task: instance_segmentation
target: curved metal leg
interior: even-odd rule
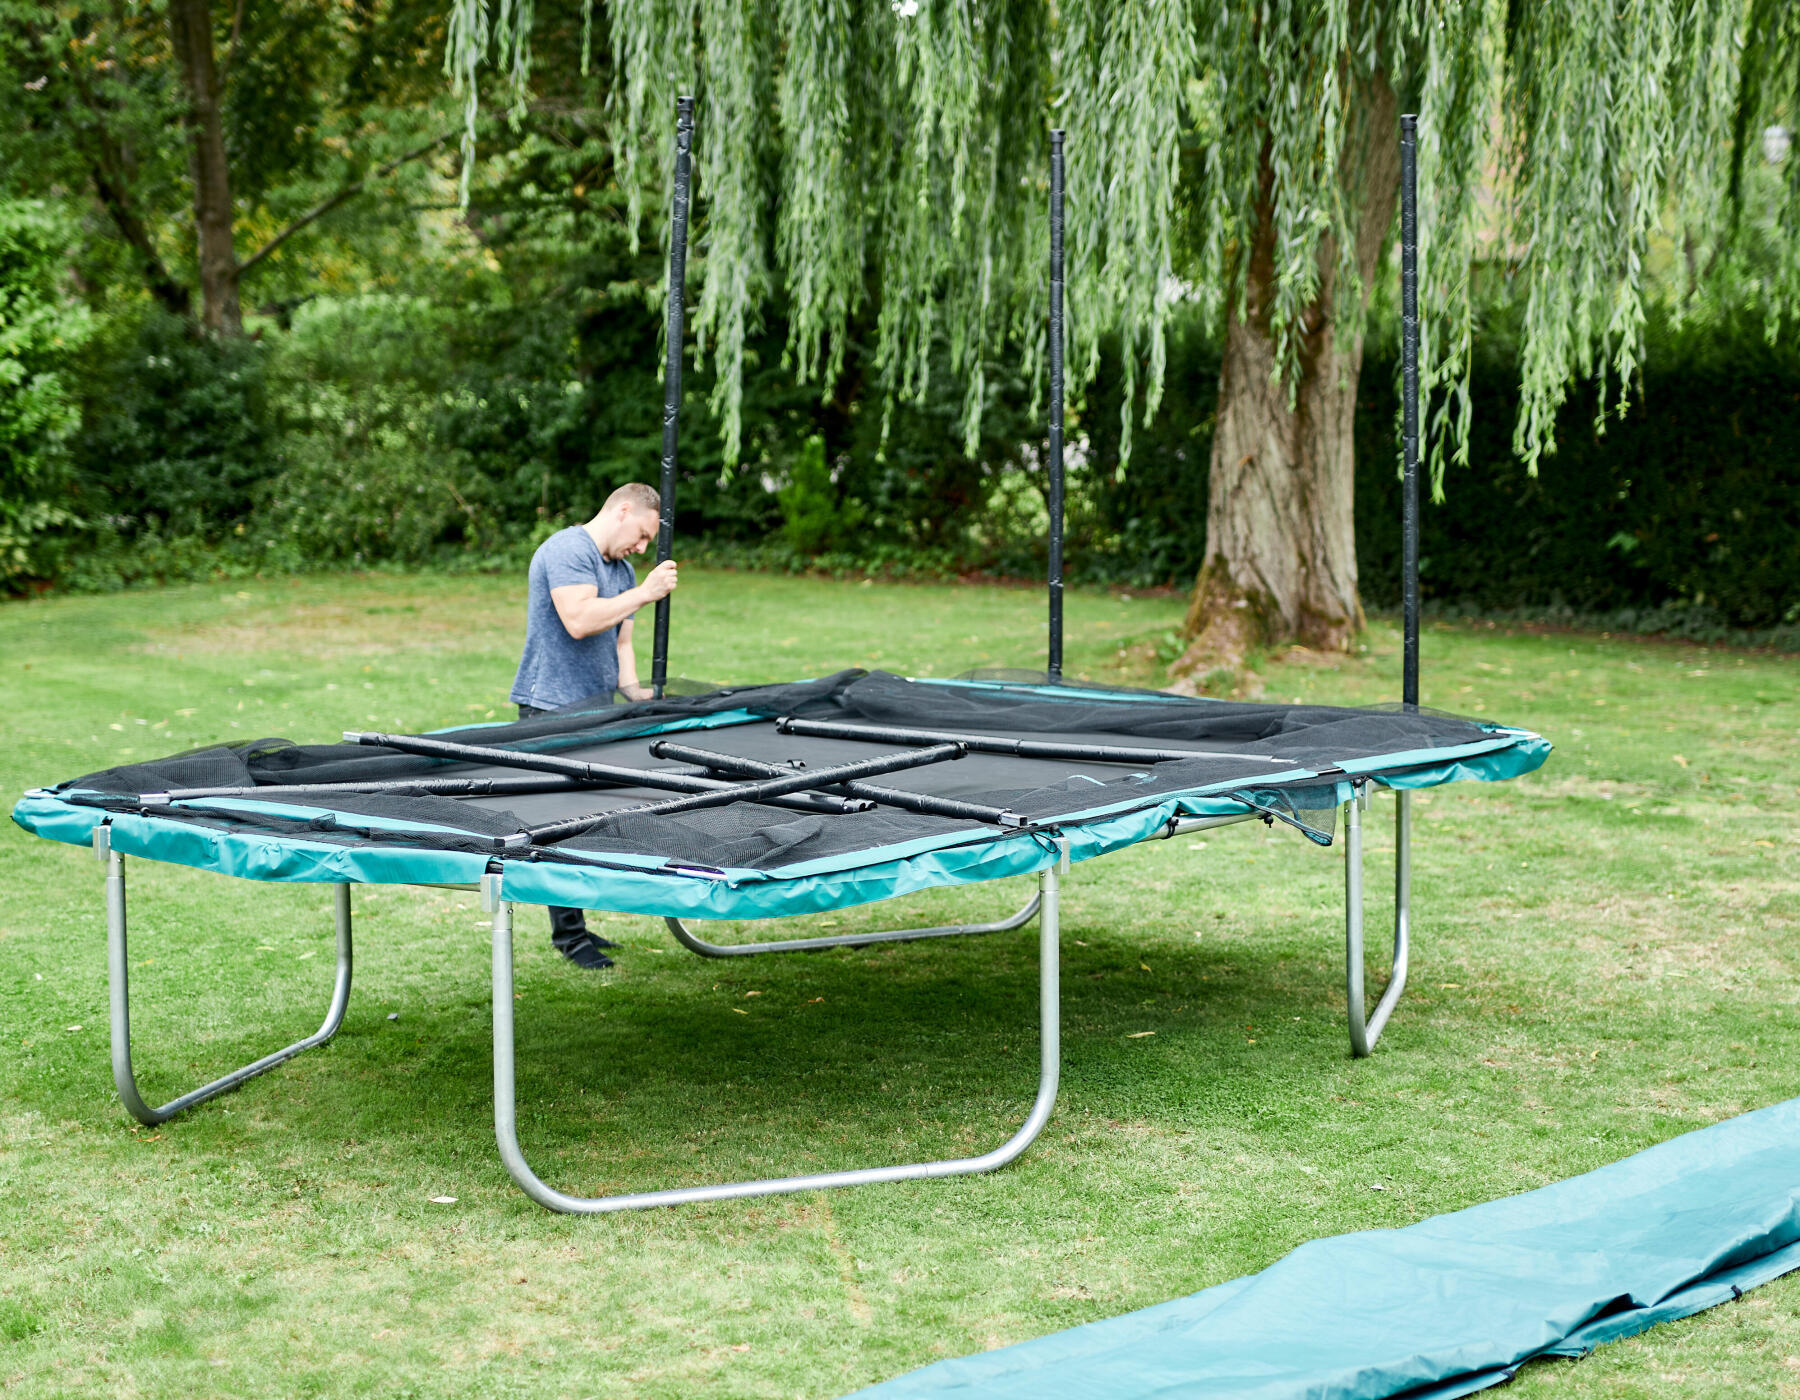
[[[1409,962],[1410,853],[1410,793],[1397,790],[1394,941],[1390,978],[1374,1009],[1365,1015],[1363,957],[1363,934],[1361,797],[1352,799],[1346,806],[1346,899],[1346,957],[1348,1026],[1353,1057],[1369,1056],[1405,988]]]
[[[1059,1081],[1059,874],[1054,867],[1041,875],[1040,972],[1040,1081],[1033,1106],[1025,1123],[1000,1147],[976,1157],[590,1198],[571,1196],[544,1183],[525,1161],[517,1141],[515,1092],[513,954],[510,904],[499,899],[498,877],[492,877],[483,903],[493,909],[493,956],[495,1124],[500,1155],[513,1179],[530,1198],[553,1211],[594,1214],[661,1206],[984,1172],[1000,1168],[1017,1158],[1042,1130],[1053,1109]]]
[[[911,941],[952,936],[984,934],[1007,931],[1021,927],[1039,912],[1042,895],[1035,892],[1024,906],[1013,915],[999,921],[773,941],[739,945],[720,945],[701,939],[681,918],[669,917],[664,920],[677,941],[700,956],[711,958],[743,957],[769,953],[818,951],[836,947],[861,947],[878,943]]]
[[[108,954],[112,1059],[116,1087],[126,1109],[136,1120],[154,1127],[186,1109],[225,1092],[332,1038],[340,1026],[348,1004],[352,978],[352,950],[350,885],[335,886],[338,961],[332,998],[323,1024],[317,1032],[154,1109],[145,1103],[136,1084],[131,1055],[125,878],[123,857],[111,848],[102,828],[96,829],[96,853],[107,862]]]

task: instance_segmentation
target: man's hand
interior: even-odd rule
[[[671,559],[658,564],[637,587],[647,603],[654,603],[673,593],[678,586],[677,563]]]
[[[634,682],[630,683],[621,682],[618,686],[618,691],[629,701],[641,701],[653,698],[653,692],[651,687]]]

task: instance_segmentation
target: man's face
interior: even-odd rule
[[[642,554],[655,539],[659,530],[660,522],[657,513],[645,509],[637,508],[628,510],[620,522],[619,535],[622,555]]]

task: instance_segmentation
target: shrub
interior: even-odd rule
[[[74,446],[79,511],[92,524],[129,541],[141,535],[217,540],[249,517],[260,487],[278,471],[264,391],[265,348],[258,340],[208,337],[183,319],[150,308],[138,316],[118,319],[95,342],[87,371],[82,431]]]
[[[295,316],[291,332],[276,346],[266,380],[277,432],[280,472],[261,483],[246,532],[262,548],[305,567],[390,561],[421,563],[449,549],[486,545],[502,528],[487,508],[489,491],[462,451],[444,446],[437,436],[448,363],[441,350],[445,313],[416,298],[367,296],[312,302]]]
[[[56,536],[76,522],[67,494],[68,442],[80,425],[80,409],[69,383],[69,367],[91,332],[91,317],[59,284],[71,232],[51,208],[39,200],[0,200],[0,585],[10,590],[56,573]]]
[[[1640,625],[1662,625],[1686,611],[1719,627],[1766,629],[1800,619],[1800,355],[1790,342],[1770,345],[1759,325],[1675,329],[1654,323],[1643,373],[1629,413],[1596,432],[1589,395],[1565,409],[1558,426],[1559,447],[1532,479],[1510,454],[1518,372],[1504,340],[1485,341],[1474,375],[1475,419],[1471,469],[1450,473],[1445,504],[1423,511],[1421,583],[1428,600],[1491,611],[1567,609],[1580,614],[1640,614]],[[1365,599],[1382,606],[1398,602],[1399,498],[1394,466],[1394,360],[1371,354],[1359,392],[1356,513],[1360,572]]]

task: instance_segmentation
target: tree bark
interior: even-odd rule
[[[215,66],[209,0],[169,0],[169,18],[173,47],[179,60],[188,99],[187,115],[204,325],[218,334],[237,335],[242,331],[229,170],[223,141],[218,74]]]
[[[1353,523],[1353,423],[1363,348],[1361,335],[1340,336],[1333,320],[1338,246],[1328,238],[1320,248],[1321,292],[1306,312],[1297,383],[1291,386],[1275,376],[1276,354],[1269,318],[1275,292],[1271,151],[1264,146],[1258,232],[1250,248],[1244,314],[1228,313],[1210,475],[1206,554],[1183,629],[1189,645],[1173,669],[1184,690],[1198,688],[1212,672],[1236,671],[1251,648],[1295,640],[1317,650],[1346,650],[1364,623],[1358,593]],[[1398,184],[1398,101],[1384,74],[1377,74],[1354,87],[1353,136],[1346,142],[1341,179],[1361,195],[1354,252],[1366,300],[1395,207]]]

